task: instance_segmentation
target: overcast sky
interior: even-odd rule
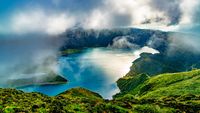
[[[180,27],[189,25],[191,26],[200,24],[200,0],[14,0],[0,0],[0,33],[14,33],[18,34],[31,33],[35,33],[58,34],[63,32],[67,29],[78,25],[84,28],[90,28],[99,29],[104,28],[127,27],[134,27],[165,30],[167,31],[170,30],[172,31],[180,28]]]

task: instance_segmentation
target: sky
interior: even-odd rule
[[[152,29],[156,29],[168,31],[173,31],[182,28],[186,29],[188,25],[191,27],[200,25],[200,0],[14,0],[0,0],[0,34],[15,34],[38,33],[42,33],[51,35],[55,35],[59,34],[63,32],[67,29],[71,28],[75,26],[79,26],[88,29],[116,28],[117,27],[135,27]]]

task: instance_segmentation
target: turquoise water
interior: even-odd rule
[[[78,87],[83,87],[100,94],[105,98],[111,99],[113,94],[115,94],[119,92],[119,90],[116,84],[116,81],[123,76],[129,71],[129,68],[134,60],[139,57],[138,52],[134,51],[129,51],[117,49],[103,48],[89,48],[91,49],[86,49],[82,52],[77,54],[73,54],[66,57],[60,57],[58,61],[60,73],[66,78],[68,79],[68,83],[59,85],[51,85],[35,86],[31,86],[22,88],[22,90],[30,92],[34,91],[43,93],[52,96],[56,95],[71,88]]]

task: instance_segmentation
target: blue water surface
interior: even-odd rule
[[[116,84],[116,80],[114,78],[113,81],[111,75],[108,74],[110,73],[105,72],[105,67],[101,65],[96,64],[95,62],[105,63],[110,63],[114,65],[116,64],[113,62],[109,62],[109,58],[107,61],[106,59],[114,54],[116,58],[120,57],[120,54],[126,55],[126,53],[129,54],[131,53],[127,51],[118,50],[114,50],[106,48],[89,48],[91,49],[86,49],[82,52],[77,54],[73,54],[66,57],[60,57],[58,61],[59,65],[59,67],[60,73],[69,81],[65,84],[51,85],[34,86],[30,86],[21,88],[21,90],[23,90],[29,92],[35,91],[36,92],[40,92],[47,95],[52,96],[54,96],[71,88],[80,87],[86,88],[92,91],[96,92],[100,94],[105,98],[109,98],[108,99],[112,98],[112,94],[113,95],[120,91],[119,90]],[[116,75],[120,77],[117,78],[119,78],[125,75]],[[93,55],[101,56],[103,56],[99,58]],[[103,55],[106,53],[105,55],[109,55],[108,57]],[[112,65],[111,68],[112,69]]]

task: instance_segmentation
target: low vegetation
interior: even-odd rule
[[[108,113],[115,112],[128,113],[132,112],[139,113],[180,113],[184,112],[189,113],[200,113],[200,70],[192,70],[194,71],[186,72],[169,74],[163,74],[151,77],[145,74],[141,74],[135,77],[131,76],[126,76],[118,81],[118,85],[121,89],[121,93],[114,96],[113,100],[106,100],[102,98],[99,94],[95,93],[83,88],[74,88],[66,91],[56,96],[52,97],[47,96],[39,93],[25,93],[22,91],[14,89],[0,89],[0,112],[8,113],[21,112],[57,113],[74,112],[82,112],[87,113],[94,112],[99,113],[103,112]]]

